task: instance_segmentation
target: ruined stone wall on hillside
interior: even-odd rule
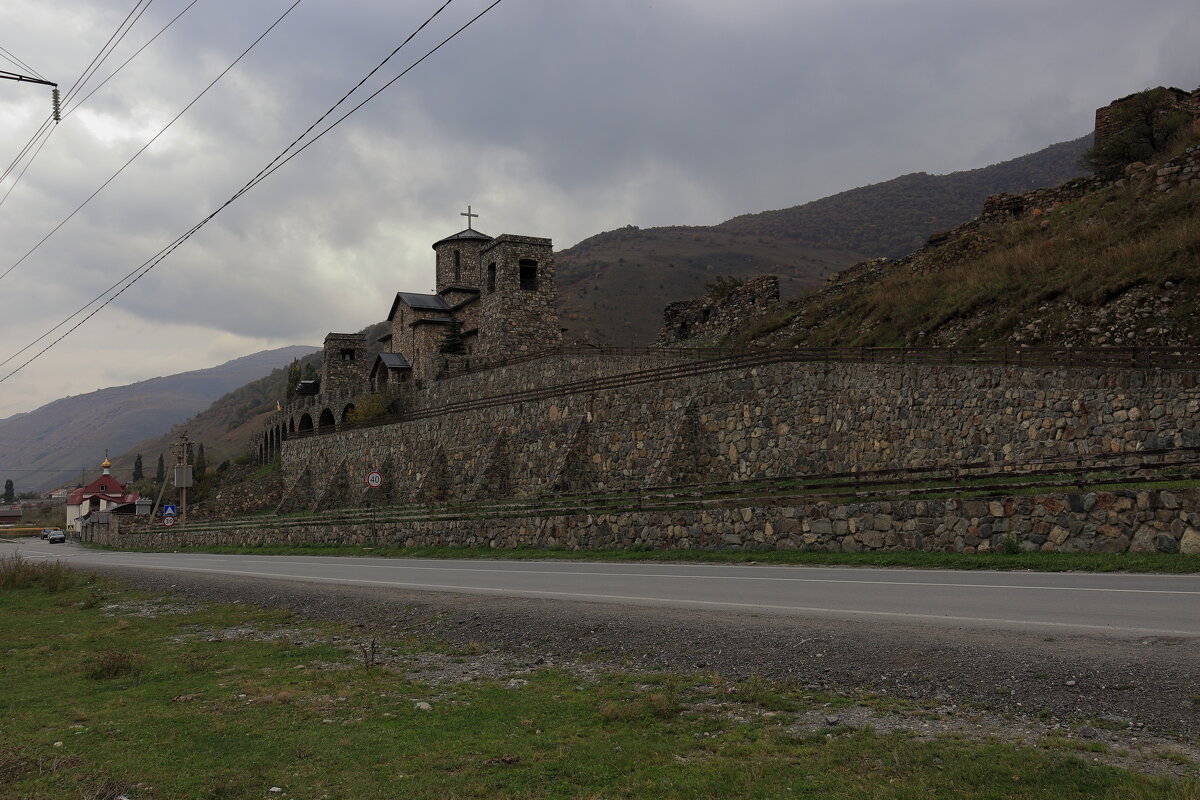
[[[699,298],[670,303],[664,309],[664,325],[656,342],[658,346],[669,346],[684,343],[691,345],[718,342],[731,331],[743,326],[745,322],[775,305],[780,300],[779,281],[776,275],[760,275],[743,280],[723,295],[707,294]]]
[[[1099,145],[1112,136],[1120,132],[1121,128],[1116,120],[1116,111],[1141,93],[1136,93],[1114,101],[1108,105],[1097,109],[1095,113],[1095,122],[1093,140],[1094,145]],[[1160,112],[1164,114],[1179,110],[1189,111],[1194,115],[1200,116],[1200,87],[1190,93],[1176,88],[1168,88],[1163,98]]]
[[[362,502],[367,471],[381,470],[386,484],[375,496],[381,502],[515,498],[709,481],[738,481],[790,475],[942,465],[978,461],[1022,463],[1038,458],[1200,445],[1200,376],[1196,372],[955,366],[800,363],[757,366],[609,388],[443,414],[390,425],[287,440],[281,449],[284,478],[293,507],[334,507]]]

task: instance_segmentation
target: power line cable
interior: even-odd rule
[[[123,281],[132,276],[121,288],[106,299],[86,316],[39,351],[0,379],[0,384],[8,380],[84,324],[136,283],[221,212],[244,194],[331,130],[337,125],[459,35],[502,2],[502,0],[494,1],[391,80],[341,117],[312,140],[268,170],[263,171],[203,219],[137,268],[129,273]],[[116,288],[120,283],[114,285],[50,330],[1,362],[0,367],[8,363],[81,313]]]
[[[64,119],[85,103],[109,81],[159,37],[200,0],[193,0],[177,14],[162,28],[84,97],[71,105],[70,109],[60,116]],[[34,135],[21,152],[0,177],[0,181],[4,180],[11,172],[33,145],[39,135],[48,129],[53,130],[49,117]],[[36,151],[0,201],[1,208],[20,180],[22,176],[36,157]],[[36,147],[38,152],[45,143],[44,139],[41,144]]]
[[[43,135],[47,130],[51,128],[52,117],[47,117],[38,129],[10,164],[0,176],[0,181],[3,181],[17,166],[35,145],[39,137]]]
[[[42,140],[33,153],[2,198],[0,198],[0,205],[1,207],[23,177],[26,172],[49,139],[53,129],[52,127]]]
[[[465,24],[392,79],[386,83],[340,117],[309,141],[268,170],[261,173],[237,194],[234,199],[252,188],[317,141],[347,118],[369,102],[436,52],[481,17],[499,4],[503,0],[495,0]]]
[[[23,69],[32,75],[42,80],[45,80],[44,76],[28,64],[17,57],[10,51],[0,45],[0,56],[21,69]]]
[[[181,17],[195,5],[200,0],[192,0],[189,4],[185,7],[151,38],[146,42],[98,85],[94,88],[82,99],[72,105],[70,109],[61,114],[64,119],[91,97],[135,58],[139,55]]]
[[[249,46],[145,144],[69,214],[46,234],[19,259],[0,275],[0,281],[9,274],[38,249],[111,183],[211,89],[284,19],[302,0],[295,1]]]
[[[137,0],[134,6],[118,26],[105,44],[67,91],[62,101],[64,103],[69,101],[95,73],[142,15],[153,0]],[[50,127],[50,123],[55,121],[53,116],[47,118],[24,146],[18,155],[0,177],[1,182],[14,170],[21,160],[35,145],[38,139]],[[5,195],[5,200],[20,179],[18,179]],[[39,152],[42,145],[37,145]]]
[[[64,95],[64,102],[69,101],[74,94],[79,91],[94,72],[111,52],[111,47],[115,47],[128,31],[127,24],[131,27],[130,20],[145,1],[147,7],[152,0],[136,0],[134,6],[100,50]],[[142,8],[142,13],[146,9]]]

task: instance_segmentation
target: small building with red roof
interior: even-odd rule
[[[138,500],[139,494],[130,491],[110,473],[111,462],[106,458],[102,463],[102,474],[86,486],[74,490],[68,495],[66,503],[66,528],[78,532],[80,528],[80,520],[96,513],[114,511],[121,514],[122,507],[129,507],[128,513],[133,513],[132,505]]]

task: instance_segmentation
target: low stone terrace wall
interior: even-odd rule
[[[1200,555],[1200,489],[1022,495],[991,499],[877,501],[845,504],[815,503],[806,505],[712,508],[701,510],[653,511],[473,519],[387,521],[384,509],[376,522],[363,517],[314,521],[299,517],[245,518],[234,525],[165,529],[139,534],[97,529],[84,538],[102,544],[120,547],[211,545],[347,544],[369,546],[603,549],[624,548],[727,550],[819,550],[841,552],[904,550],[980,553],[1005,549],[1013,541],[1021,551],[1183,553]]]

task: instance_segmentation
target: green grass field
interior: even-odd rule
[[[837,708],[853,701],[752,678],[732,682],[712,674],[593,672],[586,675],[504,661],[471,646],[457,650],[397,633],[377,640],[373,666],[363,630],[305,621],[288,613],[237,606],[197,606],[172,598],[139,593],[112,582],[10,557],[0,564],[0,636],[4,679],[0,686],[0,798],[171,798],[746,798],[793,797],[915,800],[919,798],[1190,799],[1200,798],[1200,783],[1181,783],[1090,763],[1069,746],[1022,746],[986,738],[932,738],[839,726],[803,728],[795,722],[805,711]],[[474,678],[430,679],[429,663],[465,667],[487,658],[503,668]],[[902,709],[904,702],[888,698],[865,699]]]

